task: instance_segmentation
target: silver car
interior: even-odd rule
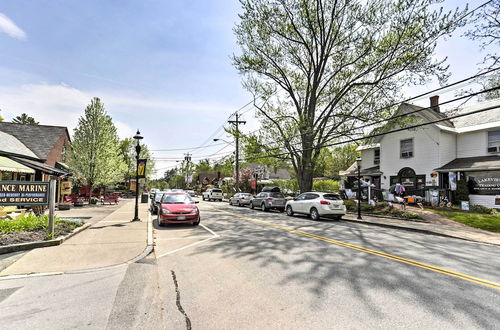
[[[250,201],[250,209],[259,208],[263,211],[267,211],[271,209],[276,209],[283,213],[285,209],[286,200],[284,196],[281,192],[261,192]]]
[[[236,193],[236,194],[232,196],[229,200],[229,204],[232,205],[243,206],[248,205],[250,204],[250,200],[254,197],[249,193]]]

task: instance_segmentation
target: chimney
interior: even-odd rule
[[[435,95],[430,97],[430,105],[431,109],[438,113],[440,112],[439,105],[439,95]]]

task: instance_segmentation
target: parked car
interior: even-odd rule
[[[150,207],[149,209],[152,215],[153,214],[157,214],[158,212],[159,205],[162,197],[165,192],[161,191],[156,191],[151,199]]]
[[[188,193],[191,197],[195,197],[196,194],[194,190],[187,190],[186,193]]]
[[[205,200],[209,200],[207,201],[217,200],[222,201],[223,199],[223,193],[221,189],[215,188],[211,188],[202,193],[202,199]]]
[[[235,205],[240,206],[249,205],[251,200],[254,197],[249,193],[236,193],[236,194],[232,196],[229,200],[229,204],[231,205]]]
[[[250,204],[250,209],[259,208],[263,211],[267,211],[271,209],[276,209],[283,213],[285,208],[286,200],[284,196],[281,192],[263,191],[253,198],[251,199]]]
[[[158,220],[159,227],[166,224],[177,223],[190,223],[196,226],[199,225],[201,219],[199,210],[195,203],[199,203],[193,200],[187,193],[173,192],[164,194],[159,205]]]
[[[286,211],[287,215],[292,216],[295,214],[305,214],[310,216],[314,220],[318,220],[322,217],[330,217],[339,219],[346,214],[346,208],[343,201],[339,195],[334,193],[314,192],[306,192],[291,200],[286,203]]]

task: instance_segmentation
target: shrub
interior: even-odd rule
[[[313,182],[313,191],[328,192],[338,192],[339,190],[339,183],[338,181],[330,180],[321,180],[323,181],[319,181]]]
[[[470,206],[470,211],[478,213],[487,214],[491,214],[495,213],[495,211],[494,209],[479,205],[472,205],[474,206]]]
[[[363,212],[367,212],[372,213],[375,209],[376,208],[372,206],[367,204],[361,204],[361,209]]]
[[[400,216],[406,219],[419,219],[420,217],[418,213],[413,212],[409,211],[402,212]]]
[[[462,178],[457,182],[456,195],[456,202],[465,201],[469,201],[469,192],[468,188],[467,183],[464,177],[462,175]]]
[[[344,203],[345,205],[347,210],[352,211],[356,210],[357,204],[354,200],[345,200]]]
[[[388,202],[377,202],[376,207],[377,208],[382,208],[380,209],[388,208]]]
[[[0,220],[0,233],[5,234],[13,232],[44,230],[48,229],[48,223],[49,217],[46,215],[37,216],[31,213],[25,214],[25,216],[10,220]],[[68,223],[77,225],[73,222],[66,221],[55,218],[55,224],[68,222]]]

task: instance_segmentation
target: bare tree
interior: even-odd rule
[[[393,102],[403,85],[423,83],[434,77],[444,81],[447,77],[447,67],[443,60],[435,60],[434,55],[437,40],[451,33],[458,26],[463,24],[463,11],[445,12],[441,9],[431,10],[431,6],[441,1],[434,0],[357,0],[240,0],[243,10],[240,20],[234,29],[242,54],[233,56],[234,65],[245,77],[244,86],[254,94],[263,129],[269,137],[277,138],[289,154],[302,191],[311,190],[313,171],[322,145],[339,137],[347,139],[354,133],[353,128],[361,122],[390,115],[391,111],[373,111],[381,106]],[[267,101],[260,105],[260,97]]]

